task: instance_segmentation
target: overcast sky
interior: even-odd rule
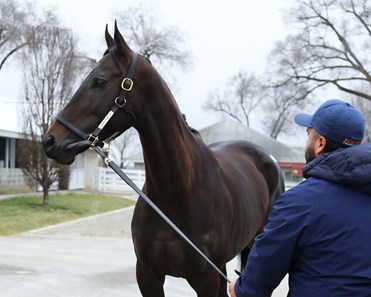
[[[218,121],[220,116],[202,111],[202,104],[206,101],[208,93],[216,89],[224,90],[228,80],[241,69],[259,74],[264,71],[267,54],[272,50],[275,41],[283,39],[287,34],[288,30],[285,26],[282,19],[282,10],[292,5],[293,0],[232,0],[226,1],[194,0],[180,1],[158,0],[143,0],[144,5],[155,8],[163,26],[176,26],[180,31],[184,32],[186,37],[185,50],[192,52],[194,69],[184,73],[180,71],[176,73],[177,85],[171,90],[181,110],[187,117],[189,124],[198,129],[205,127]],[[140,1],[106,0],[91,0],[87,1],[67,0],[60,1],[52,0],[36,0],[37,5],[55,8],[66,26],[71,27],[74,31],[91,49],[90,56],[98,60],[105,49],[104,30],[107,23],[113,33],[114,10],[123,10],[130,6],[137,6]],[[21,96],[22,92],[19,81],[20,75],[11,67],[7,67],[0,75],[0,97],[16,100]],[[124,37],[126,32],[121,30]]]

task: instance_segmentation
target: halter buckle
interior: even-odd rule
[[[107,157],[105,158],[104,159],[104,163],[108,166],[110,165],[108,164],[112,161]]]
[[[108,152],[110,148],[111,142],[105,141],[103,141],[103,145],[101,149],[102,149],[103,152]]]
[[[90,133],[87,138],[87,140],[92,142],[91,146],[96,146],[96,145],[99,140],[98,136],[96,136],[92,133]]]
[[[133,85],[133,80],[130,78],[124,78],[121,84],[121,88],[126,91],[130,91],[132,89]]]
[[[125,97],[124,100],[122,104],[121,104],[117,101],[121,98],[117,97],[115,100],[115,104],[120,108],[123,108],[126,104],[127,102]]]

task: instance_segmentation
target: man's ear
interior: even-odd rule
[[[322,136],[319,136],[315,143],[314,148],[314,152],[316,156],[316,157],[320,155],[325,151],[327,143],[326,138]]]

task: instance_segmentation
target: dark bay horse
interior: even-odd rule
[[[114,38],[106,31],[107,51],[83,82],[70,101],[53,122],[43,140],[46,154],[60,163],[69,164],[73,162],[76,155],[99,143],[101,139],[109,138],[115,132],[121,133],[132,126],[139,132],[145,164],[146,181],[143,190],[151,199],[222,272],[226,273],[226,263],[232,259],[253,242],[254,238],[264,224],[271,206],[283,190],[283,182],[279,167],[262,148],[246,141],[219,142],[208,146],[187,125],[166,84],[149,61],[131,51],[115,24]],[[226,280],[222,277],[160,218],[144,200],[138,199],[132,221],[132,236],[137,259],[136,273],[138,285],[143,296],[154,297],[164,296],[163,286],[166,275],[185,278],[199,297],[227,296]],[[82,140],[85,132],[88,138]],[[116,112],[111,113],[113,105]],[[71,126],[77,127],[77,133]]]

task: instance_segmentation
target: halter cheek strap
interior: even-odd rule
[[[136,121],[136,117],[131,108],[127,103],[126,98],[127,93],[130,92],[134,84],[132,79],[136,67],[138,56],[137,52],[132,52],[132,56],[128,72],[126,77],[122,80],[120,93],[119,94],[110,110],[103,119],[98,126],[93,132],[89,134],[83,131],[71,123],[61,115],[57,113],[56,119],[65,126],[85,140],[90,141],[92,147],[97,146],[105,149],[109,149],[109,143],[118,136],[122,134],[122,132],[117,132],[104,141],[99,140],[99,135],[103,129],[112,117],[117,111],[121,109],[125,111],[131,115],[134,121],[133,126],[135,125]],[[111,54],[114,58],[114,54],[110,51]]]

